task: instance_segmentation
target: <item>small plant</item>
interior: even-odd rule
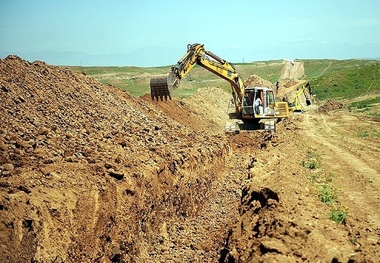
[[[337,197],[335,189],[330,185],[326,184],[327,185],[322,185],[320,188],[319,196],[322,202],[328,204],[332,204]]]
[[[316,169],[320,167],[318,161],[316,160],[311,160],[308,164],[308,168],[311,169]]]
[[[344,209],[337,208],[333,208],[330,213],[330,217],[329,218],[333,221],[341,224],[345,224],[347,215],[346,211],[342,210]]]
[[[369,132],[367,131],[369,130],[365,130],[361,128],[358,128],[357,131],[356,135],[358,136],[356,137],[362,138],[366,138],[370,136]]]
[[[320,157],[315,151],[309,150],[308,150],[306,154],[307,159],[306,161],[304,160],[301,161],[301,165],[305,168],[310,169],[316,169],[320,167],[319,163],[320,159]]]
[[[311,170],[320,168],[320,165],[318,160],[313,158],[314,159],[310,159],[307,161],[303,160],[302,159],[301,164],[304,168],[311,169]]]
[[[376,130],[370,130],[372,131],[359,127],[356,132],[356,136],[360,138],[380,138],[380,132]]]
[[[357,244],[357,240],[354,236],[353,238],[349,239],[352,244],[355,245]]]

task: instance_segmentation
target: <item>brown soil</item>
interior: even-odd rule
[[[292,61],[284,60],[283,65],[279,79],[275,86],[276,96],[277,100],[285,101],[292,105],[296,104],[297,91],[303,86],[306,86],[308,81],[305,79],[305,70],[303,62],[296,61]],[[302,111],[306,111],[309,109],[308,105],[317,103],[316,98],[309,92],[313,92],[309,89],[305,89],[304,93],[298,95],[298,104],[302,107]]]
[[[264,79],[256,75],[252,75],[247,79],[246,79],[244,84],[247,86],[254,87],[263,87],[274,88],[272,83],[271,82]]]
[[[323,113],[328,114],[332,111],[343,108],[343,104],[342,103],[337,101],[333,99],[329,99],[321,105],[318,109],[318,113],[319,112]]]
[[[137,100],[113,86],[105,86],[93,79],[65,68],[51,66],[39,61],[31,63],[12,55],[0,61],[0,262],[312,262],[376,262],[380,256],[380,220],[379,137],[357,137],[358,122],[365,130],[378,126],[370,120],[343,110],[333,111],[328,115],[309,110],[308,115],[292,117],[279,123],[277,133],[261,131],[245,132],[235,135],[224,134],[224,126],[231,108],[229,95],[216,88],[202,89],[192,97],[164,102],[152,101],[148,95]],[[318,177],[325,178],[330,174],[328,184],[335,187],[337,197],[332,205],[321,202]],[[347,217],[343,225],[328,219],[333,207],[345,208]],[[310,168],[300,164],[309,159],[311,153],[319,153],[319,167]]]
[[[280,74],[280,80],[291,79],[302,79],[304,76],[305,78],[305,72],[304,63],[299,61],[294,61],[284,60],[283,63],[284,64]]]

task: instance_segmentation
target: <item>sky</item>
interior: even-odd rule
[[[280,1],[268,0],[237,0],[233,1],[217,0],[199,0],[185,1],[163,0],[0,0],[0,59],[12,53],[30,61],[41,60],[54,65],[111,66],[141,66],[145,67],[173,65],[184,55],[188,44],[203,43],[206,49],[226,60],[234,63],[286,59],[323,59],[380,58],[380,0],[321,0],[317,1],[295,0]]]

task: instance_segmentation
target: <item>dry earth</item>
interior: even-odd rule
[[[277,133],[261,131],[245,132],[235,135],[224,134],[224,126],[231,108],[229,95],[216,88],[202,89],[192,97],[164,102],[152,101],[149,96],[136,99],[112,86],[105,86],[93,79],[65,68],[51,66],[39,61],[31,63],[14,56],[10,56],[0,61],[0,262],[306,262],[377,262],[380,256],[379,137],[373,136],[357,136],[362,131],[380,131],[377,122],[345,110],[326,107],[319,111],[310,108],[303,116],[294,116],[279,123]],[[342,225],[329,219],[332,208],[344,212],[346,218]],[[335,194],[332,204],[321,202],[321,188]]]

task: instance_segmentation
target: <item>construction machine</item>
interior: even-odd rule
[[[232,64],[205,49],[203,44],[189,44],[185,55],[180,59],[176,65],[171,68],[171,72],[167,74],[159,76],[155,76],[150,79],[151,97],[157,100],[171,99],[171,94],[179,85],[181,79],[193,69],[196,64],[226,80],[231,84],[233,101],[238,119],[247,120],[279,119],[288,117],[288,104],[285,102],[276,102],[274,91],[267,87],[249,87],[245,86],[243,79]]]
[[[302,104],[304,104],[303,101],[306,103],[306,107],[307,106],[311,105],[311,92],[309,83],[305,84],[307,85],[304,85],[297,90],[295,94],[294,98],[292,102],[288,102],[288,105],[289,111],[294,113],[297,114],[303,113],[305,105]]]

